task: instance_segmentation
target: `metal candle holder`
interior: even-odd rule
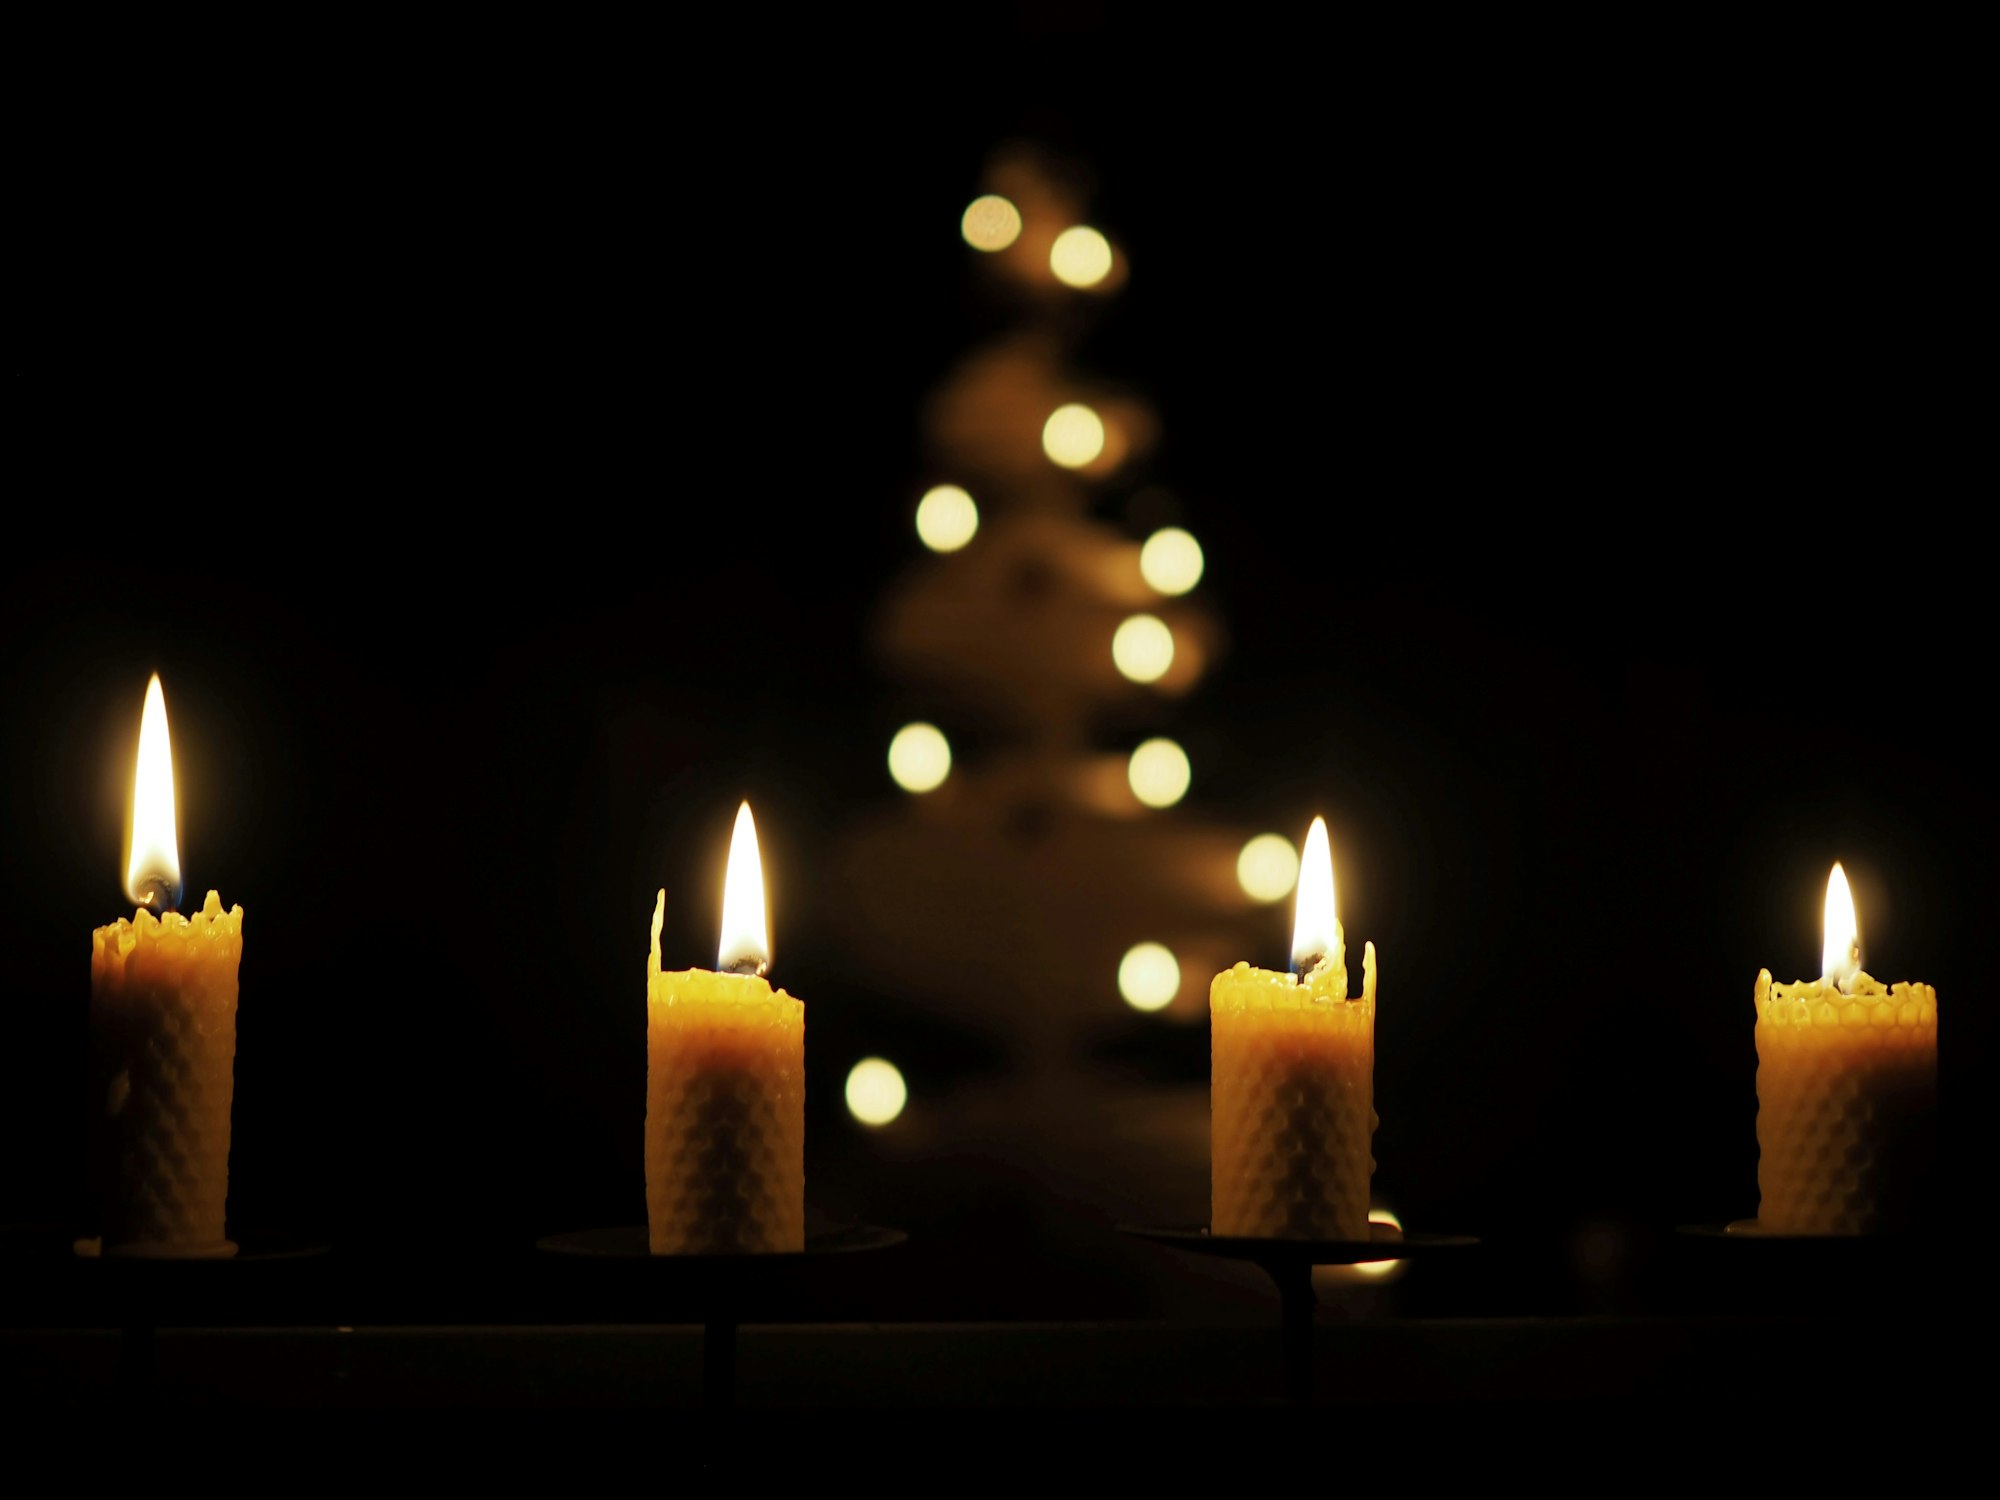
[[[644,1264],[652,1313],[690,1314],[703,1324],[703,1405],[712,1411],[734,1407],[738,1336],[741,1323],[843,1256],[895,1247],[908,1238],[902,1230],[872,1226],[851,1226],[808,1235],[803,1251],[744,1254],[653,1255],[650,1251],[646,1225],[568,1232],[536,1241],[541,1252],[587,1261]]]
[[[117,1253],[104,1255],[95,1240],[81,1240],[56,1225],[9,1228],[0,1232],[0,1245],[9,1257],[38,1262],[48,1275],[87,1277],[92,1297],[110,1305],[120,1330],[118,1377],[119,1398],[133,1406],[149,1405],[155,1396],[157,1329],[191,1306],[199,1315],[211,1307],[209,1300],[226,1291],[233,1296],[249,1276],[262,1277],[265,1268],[315,1260],[330,1253],[331,1246],[279,1231],[236,1231],[233,1254],[188,1256]]]
[[[1212,1235],[1205,1227],[1120,1226],[1120,1232],[1190,1254],[1254,1262],[1271,1278],[1279,1293],[1284,1388],[1289,1399],[1303,1404],[1311,1399],[1313,1383],[1312,1336],[1317,1300],[1310,1275],[1315,1266],[1344,1265],[1407,1259],[1478,1245],[1476,1236],[1402,1232],[1379,1224],[1369,1240],[1312,1240]]]

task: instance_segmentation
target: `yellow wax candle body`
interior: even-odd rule
[[[1762,970],[1755,985],[1760,1206],[1757,1225],[1769,1231],[1803,1234],[1861,1234],[1909,1229],[1917,1222],[1927,1193],[1935,1135],[1937,1008],[1935,990],[1924,984],[1884,985],[1862,972],[1845,991],[1825,980],[1775,985],[1768,970]]]
[[[91,1019],[95,1095],[94,1188],[104,1252],[199,1257],[233,1254],[225,1229],[242,916],[240,905],[224,912],[213,889],[196,915],[138,913],[93,931]]]
[[[1368,1239],[1374,1114],[1372,1092],[1376,976],[1372,944],[1366,949],[1363,994],[1349,1000],[1344,957],[1320,965],[1304,979],[1239,963],[1212,982],[1211,1163],[1211,1233],[1220,1236],[1355,1240]]]
[[[656,1254],[769,1253],[804,1249],[804,1006],[760,977],[698,970],[661,972],[659,942],[664,910],[664,891],[655,912],[648,970],[648,1073],[645,1162],[650,1251]]]

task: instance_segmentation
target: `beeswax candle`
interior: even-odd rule
[[[648,963],[648,1069],[645,1153],[649,1246],[653,1254],[770,1253],[804,1249],[804,1006],[763,978],[770,950],[754,824],[747,803],[738,812],[726,882],[718,969],[662,972],[660,944],[666,892],[657,897]]]
[[[91,1026],[94,1094],[93,1187],[103,1254],[225,1258],[236,1249],[224,1236],[243,909],[224,910],[214,889],[192,919],[172,910],[181,892],[172,765],[162,686],[154,675],[147,690],[135,777],[133,827],[127,864],[127,893],[139,906],[133,917],[94,930],[92,940]]]
[[[1361,993],[1350,997],[1343,930],[1337,918],[1329,842],[1323,819],[1314,819],[1300,869],[1293,949],[1294,974],[1262,970],[1243,962],[1216,976],[1211,987],[1212,1059],[1211,1090],[1211,1233],[1221,1236],[1343,1240],[1369,1239],[1369,1195],[1372,1172],[1374,1022],[1377,975],[1373,944],[1365,945]]]
[[[1775,984],[1768,969],[1759,971],[1755,987],[1760,1201],[1756,1228],[1777,1233],[1851,1235],[1909,1229],[1918,1222],[1927,1192],[1934,1144],[1938,1008],[1935,990],[1924,982],[1884,985],[1861,969],[1858,919],[1844,871],[1837,862],[1828,880],[1821,979]]]

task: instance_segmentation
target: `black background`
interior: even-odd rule
[[[1132,280],[1089,329],[1083,360],[1155,403],[1165,443],[1100,509],[1114,523],[1140,481],[1170,485],[1204,545],[1231,649],[1184,714],[1204,774],[1189,805],[1287,829],[1326,809],[1341,828],[1343,919],[1382,950],[1379,1179],[1411,1221],[1517,1246],[1484,1309],[1572,1305],[1568,1251],[1591,1224],[1643,1243],[1669,1225],[1754,1211],[1752,979],[1813,972],[1826,867],[1841,858],[1855,880],[1871,972],[1939,987],[1947,1153],[1968,1138],[1989,1038],[1980,979],[1995,893],[1986,501],[1957,466],[1971,399],[1956,293],[1957,195],[1934,154],[1952,99],[1828,66],[1799,39],[1718,48],[1692,68],[1609,39],[1586,68],[1534,39],[1338,37],[1164,57],[1141,13],[1027,8],[882,41],[882,76],[743,36],[533,47],[533,36],[408,38],[349,69],[309,53],[93,91],[73,49],[51,61],[73,83],[36,158],[10,388],[16,468],[0,595],[5,860],[0,1116],[8,1216],[63,1219],[81,1161],[86,935],[117,914],[129,764],[147,672],[167,682],[190,901],[212,884],[247,912],[231,1211],[375,1253],[491,1254],[557,1228],[639,1219],[642,946],[654,888],[669,886],[668,964],[704,961],[727,826],[740,796],[759,809],[786,986],[814,1002],[810,1171],[821,1206],[926,1230],[938,1251],[912,1309],[1035,1314],[1096,1305],[1031,1254],[1004,1295],[951,1279],[954,1224],[886,1170],[836,1105],[845,1057],[887,1045],[921,1084],[950,996],[879,996],[843,950],[814,877],[852,817],[897,795],[880,768],[899,702],[864,645],[872,608],[915,549],[907,516],[931,473],[916,422],[922,396],[1007,310],[980,291],[956,223],[997,143],[1035,139],[1093,173],[1092,215],[1131,252]]]

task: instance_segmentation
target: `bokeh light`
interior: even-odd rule
[[[1294,845],[1284,836],[1274,833],[1256,835],[1244,844],[1237,861],[1237,875],[1241,889],[1254,900],[1266,903],[1277,902],[1292,892],[1297,881],[1299,869],[1299,855]]]
[[[1110,244],[1101,232],[1087,226],[1074,226],[1061,232],[1052,243],[1049,266],[1057,279],[1072,287],[1089,288],[1103,281],[1112,269],[1113,253]]]
[[[949,744],[942,732],[929,723],[919,722],[904,726],[893,738],[887,755],[891,777],[905,790],[914,793],[927,793],[945,782],[951,768],[951,753]]]
[[[1167,808],[1179,802],[1185,795],[1191,782],[1191,766],[1185,751],[1172,739],[1156,738],[1143,743],[1134,750],[1128,765],[1128,778],[1134,795],[1145,805],[1155,808]]]
[[[1149,1012],[1163,1009],[1172,1002],[1179,992],[1181,976],[1178,962],[1170,950],[1157,942],[1140,942],[1128,950],[1119,964],[1118,981],[1120,994],[1129,1005],[1136,1009]]]
[[[1070,403],[1059,408],[1046,419],[1043,434],[1043,446],[1048,457],[1058,465],[1069,468],[1082,468],[1094,462],[1103,452],[1106,439],[1104,424],[1098,414],[1086,404]]]
[[[981,251],[994,252],[1005,249],[1015,241],[1022,229],[1022,219],[1015,205],[1005,197],[988,194],[975,199],[965,210],[961,223],[962,235],[968,244]]]
[[[902,1074],[890,1061],[872,1056],[856,1063],[846,1079],[845,1100],[850,1113],[864,1125],[881,1126],[890,1123],[902,1113],[908,1099],[908,1090]]]
[[[1150,536],[1141,549],[1140,564],[1142,575],[1149,585],[1163,594],[1178,595],[1188,593],[1200,580],[1204,570],[1204,555],[1197,541],[1189,532],[1179,528],[1164,528]]]
[[[1356,1263],[1352,1269],[1363,1277],[1370,1279],[1383,1279],[1397,1274],[1403,1268],[1403,1262],[1395,1260]],[[1370,1210],[1369,1221],[1371,1225],[1385,1225],[1400,1231],[1402,1226],[1399,1216],[1391,1210],[1377,1207]]]
[[[924,545],[936,552],[947,553],[958,550],[971,541],[978,529],[979,519],[975,502],[962,487],[947,484],[933,487],[920,499],[915,518],[917,532]]]
[[[1151,683],[1160,679],[1171,667],[1174,657],[1174,639],[1170,628],[1155,615],[1139,614],[1128,618],[1119,625],[1114,635],[1112,649],[1114,663],[1121,674],[1134,682]]]

